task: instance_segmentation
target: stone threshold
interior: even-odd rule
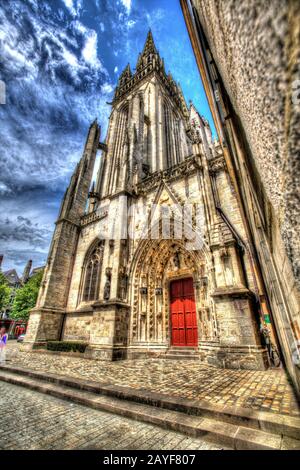
[[[240,407],[231,407],[199,401],[178,398],[145,390],[90,381],[41,372],[3,364],[0,368],[0,380],[19,385],[78,403],[111,412],[185,433],[194,436],[200,436],[207,435],[209,439],[240,449],[300,449],[300,418],[268,411],[260,412]]]

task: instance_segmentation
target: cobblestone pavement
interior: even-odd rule
[[[18,343],[10,340],[7,353],[8,364],[13,364],[36,370],[84,379],[84,378],[107,384],[119,385],[161,393],[175,397],[180,397],[231,406],[235,405],[259,410],[277,412],[296,416],[300,415],[299,407],[291,385],[283,369],[273,369],[265,371],[234,370],[220,369],[197,361],[183,360],[151,359],[113,362],[99,361],[74,357],[36,352],[26,352],[20,351]]]
[[[164,430],[156,426],[146,424],[111,414],[91,409],[62,400],[25,389],[18,386],[0,382],[1,423],[0,428],[0,449],[5,450],[70,449],[98,449],[119,450],[123,449],[132,450],[140,449],[145,450],[220,450],[226,448],[205,441],[199,438],[191,438],[181,433]]]

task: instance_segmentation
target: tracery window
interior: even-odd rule
[[[98,297],[99,288],[101,272],[103,256],[104,244],[104,240],[101,240],[93,250],[88,257],[85,264],[84,281],[82,296],[82,301],[89,301],[96,300]]]

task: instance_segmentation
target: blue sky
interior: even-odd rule
[[[6,105],[0,105],[0,198],[1,202],[0,221],[0,253],[4,255],[3,270],[15,267],[20,273],[28,259],[32,259],[34,266],[44,264],[62,197],[76,163],[80,158],[90,122],[97,117],[102,126],[104,139],[110,109],[109,104],[119,75],[128,62],[134,70],[138,55],[142,49],[150,27],[157,47],[165,61],[166,71],[170,70],[175,80],[180,82],[187,103],[191,98],[201,114],[207,118],[212,126],[212,119],[199,76],[180,6],[179,0],[11,0],[0,3],[0,79],[6,83]]]

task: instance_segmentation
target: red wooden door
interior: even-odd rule
[[[198,342],[196,311],[193,284],[193,278],[188,278],[186,279],[176,280],[171,283],[170,290],[170,308],[171,312],[172,346],[197,346]]]

